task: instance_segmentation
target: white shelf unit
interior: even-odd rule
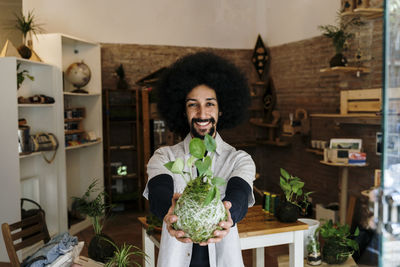
[[[99,185],[104,185],[102,135],[102,103],[101,72],[101,57],[100,44],[59,33],[51,33],[49,34],[39,34],[33,41],[33,49],[43,61],[57,66],[63,72],[67,69],[70,64],[82,61],[89,66],[91,73],[91,78],[88,84],[84,88],[89,94],[80,94],[72,92],[75,88],[64,78],[63,87],[64,104],[65,108],[82,107],[86,108],[86,118],[82,121],[85,132],[94,132],[99,141],[75,147],[66,147],[67,189],[67,205],[70,210],[72,202],[71,196],[82,196],[90,184],[97,179]],[[91,224],[88,222],[82,229]]]
[[[24,197],[32,199],[38,202],[46,212],[46,221],[50,234],[54,235],[67,230],[67,209],[65,204],[66,194],[65,156],[64,139],[63,109],[62,76],[57,67],[47,64],[30,61],[12,57],[0,58],[0,90],[3,94],[0,100],[1,131],[2,149],[0,153],[1,185],[0,190],[0,222],[12,223],[21,220],[20,198]],[[19,118],[24,118],[29,126],[31,135],[41,132],[52,132],[60,142],[55,159],[51,164],[46,163],[39,152],[20,156],[18,150],[18,122]],[[34,104],[18,104],[17,97],[28,97],[37,94],[43,94],[54,98],[55,103],[50,105]],[[27,70],[34,78],[34,82],[26,78],[18,91],[17,89],[17,64],[21,64],[19,70]],[[0,261],[9,261],[3,242],[0,242]]]

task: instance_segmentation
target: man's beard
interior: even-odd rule
[[[191,122],[190,129],[190,131],[193,137],[196,137],[204,140],[205,134],[210,134],[208,135],[213,136],[216,130],[215,120],[214,118],[206,119],[205,120],[201,119],[193,118]],[[197,122],[208,122],[206,121],[210,121],[212,125],[208,132],[200,133],[197,131],[194,125]]]

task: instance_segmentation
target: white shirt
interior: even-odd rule
[[[237,176],[246,181],[252,189],[255,176],[255,165],[250,155],[244,151],[238,150],[223,141],[218,132],[215,137],[216,145],[216,152],[213,158],[212,169],[214,176],[223,178],[228,182],[230,178]],[[182,193],[187,184],[180,174],[173,174],[167,170],[164,164],[170,161],[174,161],[178,158],[182,158],[185,162],[190,158],[189,145],[191,138],[190,133],[183,141],[173,146],[159,148],[150,159],[147,166],[147,171],[149,180],[158,175],[163,174],[168,174],[172,176],[174,183],[174,193]],[[218,243],[208,245],[210,264],[211,267],[243,267],[243,263],[237,226],[230,228],[229,234]],[[177,240],[169,234],[166,228],[166,224],[163,221],[163,226],[157,267],[188,267],[190,263],[193,243],[183,243]],[[253,194],[250,194],[248,200],[248,207],[252,206],[255,202]],[[220,187],[221,199],[225,197],[226,186]],[[147,183],[143,195],[148,200],[148,188]],[[185,166],[185,172],[190,170]]]

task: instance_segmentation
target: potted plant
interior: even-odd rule
[[[143,258],[147,255],[139,248],[135,246],[124,243],[121,247],[119,247],[113,242],[108,239],[105,239],[105,241],[111,244],[115,249],[113,256],[109,258],[107,262],[105,263],[105,267],[126,267],[134,265],[138,266],[142,266],[137,261],[133,260],[133,256],[138,256]]]
[[[128,89],[129,86],[125,78],[126,78],[124,69],[122,64],[119,64],[121,65],[117,68],[116,68],[115,72],[117,76],[118,81],[117,82],[117,89]]]
[[[27,16],[22,15],[24,14],[16,15],[16,28],[22,32],[23,38],[23,43],[22,45],[18,47],[18,51],[23,58],[28,59],[30,58],[32,54],[30,41],[28,41],[32,39],[32,34],[35,35],[38,33],[43,32],[41,25],[36,22],[36,19],[33,13],[33,11],[29,11]]]
[[[335,25],[321,25],[317,27],[322,31],[324,36],[331,38],[336,52],[335,56],[331,58],[330,63],[330,67],[341,66],[347,66],[347,58],[343,55],[343,51],[347,48],[347,44],[350,39],[354,38],[354,34],[348,31],[348,28],[353,25],[363,25],[359,17],[353,17],[349,19],[345,20],[346,19],[340,19],[340,16],[338,16],[340,21],[337,26]]]
[[[90,217],[91,218],[95,236],[91,240],[89,244],[88,251],[88,256],[94,260],[105,263],[108,259],[114,255],[115,247],[105,240],[113,242],[110,237],[103,233],[103,225],[102,220],[105,215],[106,210],[111,207],[104,203],[105,192],[103,191],[98,194],[95,198],[92,198],[92,194],[98,190],[96,187],[97,181],[96,179],[88,188],[82,197],[73,197],[73,199],[76,203],[76,207],[77,211]]]
[[[25,78],[29,78],[32,81],[34,81],[34,77],[31,75],[30,75],[28,70],[24,70],[20,71],[19,70],[21,63],[18,63],[17,66],[17,90],[18,90],[25,79]]]
[[[282,199],[277,211],[277,217],[279,221],[284,222],[294,222],[298,219],[301,209],[307,210],[309,203],[307,200],[309,195],[313,192],[303,192],[304,183],[301,179],[288,173],[285,169],[281,168],[280,171],[280,186],[283,191],[284,195]]]
[[[358,226],[353,234],[351,234],[349,225],[346,224],[342,225],[339,223],[335,224],[330,220],[318,228],[317,232],[319,232],[322,239],[324,241],[322,249],[322,256],[323,260],[329,264],[340,264],[345,262],[354,252],[358,250],[358,243],[351,238],[358,236],[359,232]]]

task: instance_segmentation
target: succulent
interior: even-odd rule
[[[173,224],[173,228],[184,231],[193,242],[198,243],[204,242],[213,237],[213,232],[222,228],[218,226],[219,222],[227,219],[227,214],[224,206],[220,198],[220,193],[218,187],[226,183],[224,179],[218,177],[214,177],[211,170],[212,158],[215,152],[216,146],[215,140],[207,134],[203,140],[197,138],[193,138],[190,143],[189,148],[191,156],[186,163],[188,170],[192,170],[193,165],[197,170],[197,177],[194,178],[191,172],[184,171],[185,163],[182,158],[178,158],[174,161],[169,162],[163,165],[173,173],[177,174],[181,174],[187,183],[187,185],[181,196],[175,205],[174,214],[178,216],[177,222]]]

